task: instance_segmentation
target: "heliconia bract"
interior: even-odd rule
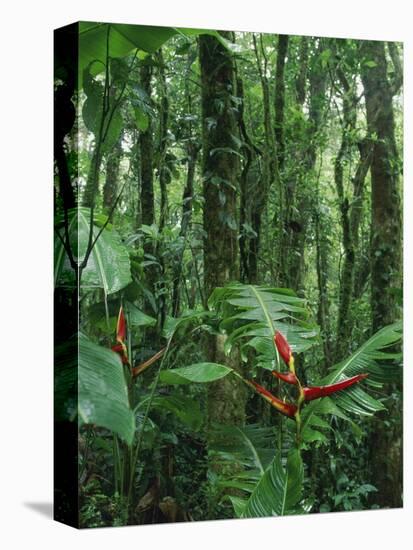
[[[319,398],[324,397],[345,389],[359,382],[364,379],[369,375],[366,374],[360,374],[344,380],[334,384],[324,386],[312,387],[304,387],[303,390],[305,401],[310,401]]]

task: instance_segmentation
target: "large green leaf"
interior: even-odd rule
[[[104,70],[108,53],[109,58],[122,58],[137,49],[141,51],[143,55],[156,52],[162,45],[172,37],[178,34],[187,38],[203,34],[207,34],[215,37],[228,49],[233,52],[240,51],[239,47],[222,37],[218,31],[205,29],[190,29],[124,24],[116,24],[85,22],[79,22],[79,82],[82,82],[83,71],[86,67],[91,66],[91,73],[95,75]]]
[[[209,456],[214,464],[222,464],[221,472],[231,472],[230,478],[224,476],[221,481],[221,485],[227,486],[227,481],[237,479],[240,483],[242,479],[246,482],[242,490],[250,492],[252,482],[254,486],[271,462],[274,455],[275,432],[273,427],[264,427],[257,424],[249,424],[242,427],[235,426],[215,425],[210,429],[208,446]]]
[[[102,232],[94,246],[82,275],[81,288],[103,288],[106,295],[119,291],[131,282],[129,253],[123,244],[116,230],[108,226]],[[80,265],[84,257],[87,249],[90,229],[89,221],[90,217],[90,210],[85,207],[68,211],[70,240],[75,262]],[[75,286],[75,272],[71,266],[61,239],[55,237],[55,286]],[[93,236],[96,237],[100,230],[99,226],[93,225]],[[64,239],[64,233],[60,223],[56,229]]]
[[[163,412],[168,412],[172,413],[184,424],[191,430],[198,431],[203,423],[203,416],[198,402],[192,398],[179,395],[173,394],[171,395],[158,395],[153,398],[151,404],[151,408]],[[146,407],[150,398],[148,397],[139,400],[138,410]]]
[[[303,463],[298,449],[292,449],[288,455],[285,467],[283,466],[281,458],[278,453],[257,484],[247,502],[243,513],[243,517],[253,517],[280,516],[295,512],[302,495],[303,475]]]
[[[348,358],[330,368],[331,372],[324,379],[316,383],[322,385],[333,384],[343,379],[363,373],[368,373],[368,377],[362,384],[332,395],[330,399],[325,398],[312,402],[304,407],[302,414],[302,434],[305,441],[308,437],[310,432],[316,425],[320,426],[320,415],[334,415],[349,420],[346,413],[368,416],[386,408],[381,401],[367,393],[364,388],[369,388],[379,396],[383,383],[397,380],[401,373],[401,352],[394,349],[400,346],[402,335],[402,322],[398,322],[383,328],[376,333]]]
[[[107,114],[102,121],[103,113],[103,109],[104,87],[103,83],[94,78],[91,73],[91,67],[85,67],[83,76],[84,90],[86,95],[86,99],[83,105],[82,112],[83,120],[87,129],[95,135],[95,140],[100,139],[101,142],[102,152],[110,151],[119,139],[124,124],[117,98],[110,96],[108,102],[109,102]]]
[[[204,362],[195,364],[185,367],[162,371],[160,375],[160,379],[163,383],[170,384],[208,383],[218,380],[224,377],[232,371],[232,369],[220,364]]]
[[[274,367],[274,361],[278,354],[272,338],[277,330],[281,331],[288,340],[294,352],[299,353],[307,350],[316,343],[318,335],[318,327],[308,322],[309,313],[305,300],[297,297],[292,290],[237,284],[215,289],[210,298],[209,305],[217,311],[222,319],[220,328],[229,334],[225,344],[225,349],[228,353],[234,344],[241,344],[241,353],[244,360],[251,360],[247,349],[252,347],[257,352],[257,365],[271,371]]]
[[[57,350],[55,381],[55,397],[56,419],[61,420],[68,420],[73,421],[78,418],[79,425],[86,424],[93,424],[107,429],[117,434],[130,445],[133,439],[135,428],[134,415],[129,405],[127,388],[122,365],[117,354],[90,341],[84,336],[80,334],[78,343],[75,337]]]

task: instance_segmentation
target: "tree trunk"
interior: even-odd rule
[[[284,117],[285,95],[285,79],[284,72],[289,39],[288,35],[279,35],[278,42],[275,81],[275,99],[274,103],[275,109],[275,126],[274,130],[278,161],[279,170],[281,173],[284,165],[285,146],[284,135]]]
[[[371,296],[372,326],[373,332],[400,317],[394,290],[401,287],[401,214],[399,190],[399,162],[395,139],[395,128],[393,108],[393,93],[398,89],[390,84],[388,77],[385,43],[376,41],[364,41],[361,48],[363,59],[361,76],[365,94],[368,132],[373,144],[371,168],[372,202],[371,241]],[[381,507],[400,507],[402,503],[402,417],[396,405],[399,401],[390,400],[386,417],[390,415],[394,418],[400,415],[400,422],[386,423],[379,417],[375,420],[371,437],[374,442],[372,446],[371,461],[372,481],[378,489],[372,500]],[[390,395],[395,388],[388,388]],[[397,61],[394,67],[397,75]]]
[[[393,321],[401,314],[397,308],[394,289],[401,286],[401,212],[398,179],[399,174],[398,157],[395,140],[394,118],[392,100],[392,91],[387,75],[387,65],[384,42],[365,41],[361,50],[366,60],[375,62],[374,68],[363,64],[362,79],[365,95],[369,136],[374,140],[371,168],[372,190],[371,278],[371,299],[373,332]]]
[[[190,226],[192,217],[192,205],[194,190],[194,183],[196,163],[199,152],[199,148],[198,144],[189,141],[187,145],[188,164],[186,182],[182,198],[182,214],[181,221],[180,236],[183,240],[182,249],[179,254],[174,272],[173,279],[172,311],[174,316],[179,316],[180,306],[180,296],[181,280],[183,269],[183,260],[186,244],[188,230]]]
[[[118,187],[118,182],[121,158],[122,158],[122,132],[121,135],[114,147],[112,151],[108,154],[106,162],[106,177],[103,192],[103,204],[108,214],[112,209],[117,197]]]
[[[152,123],[150,119],[147,129],[140,133],[139,146],[140,144],[140,172],[141,194],[141,224],[150,226],[155,223],[154,187],[153,180],[153,146]],[[151,97],[151,84],[152,68],[148,65],[143,65],[140,70],[141,85],[149,98]],[[156,272],[153,265],[149,265],[145,269],[146,283],[148,290],[153,294],[155,290]],[[154,246],[152,242],[145,240],[144,249],[145,254],[154,255]],[[153,313],[148,302],[145,307],[149,312]]]
[[[354,83],[350,83],[342,69],[338,66],[337,71],[343,90],[343,121],[341,145],[334,166],[334,177],[340,208],[342,231],[342,244],[344,252],[344,260],[340,275],[339,305],[338,309],[335,354],[335,362],[339,361],[350,354],[352,350],[350,343],[354,321],[351,309],[352,300],[354,296],[356,259],[358,251],[359,231],[362,211],[365,179],[370,166],[371,158],[371,147],[367,140],[358,143],[359,155],[360,156],[355,174],[352,180],[353,190],[350,202],[346,195],[344,181],[344,168],[356,144],[353,137],[356,131],[358,99]]]
[[[235,84],[234,63],[231,55],[215,37],[201,36],[199,40],[202,91],[203,151],[202,173],[205,202],[203,219],[205,235],[204,246],[204,283],[205,293],[207,298],[214,289],[239,278],[236,203],[236,192],[238,168],[238,159],[233,138],[236,134],[236,118],[234,112],[235,106],[231,97],[236,95]],[[246,390],[235,377],[228,377],[208,386],[208,411],[209,423],[225,423],[239,425],[245,421]],[[208,360],[227,364],[241,372],[241,364],[237,352],[228,357],[223,352],[223,336],[213,337],[208,340]],[[221,32],[225,38],[231,39],[231,33]]]

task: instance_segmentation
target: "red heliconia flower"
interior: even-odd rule
[[[256,392],[263,396],[264,399],[266,400],[275,408],[282,414],[289,417],[294,418],[295,414],[297,411],[297,406],[293,404],[283,402],[283,401],[276,397],[267,390],[254,381],[248,381],[248,384],[255,389]]]
[[[126,321],[123,310],[123,308],[121,305],[118,316],[116,334],[116,338],[119,343],[124,343],[126,339]]]
[[[112,351],[113,351],[119,354],[120,357],[123,364],[128,365],[130,364],[126,353],[125,352],[124,345],[120,344],[117,344],[111,347]]]
[[[274,342],[276,346],[279,353],[287,366],[290,366],[290,362],[292,357],[292,351],[285,337],[278,331],[274,334]]]
[[[366,374],[360,374],[337,383],[325,386],[313,387],[304,387],[303,389],[304,397],[305,401],[309,401],[323,397],[328,396],[332,394],[347,388],[359,382],[364,379],[369,375]]]
[[[275,377],[289,384],[298,385],[298,380],[295,374],[291,372],[285,373],[283,373],[273,370],[272,373]]]
[[[120,355],[121,360],[123,364],[131,366],[129,361],[126,344],[125,345],[127,327],[126,326],[126,318],[125,318],[122,306],[121,306],[119,311],[116,330],[116,339],[119,344],[113,345],[111,349]]]

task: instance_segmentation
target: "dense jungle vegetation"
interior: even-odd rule
[[[55,440],[63,453],[75,449],[76,461],[57,490],[57,517],[75,513],[80,526],[88,527],[402,507],[402,203],[402,45],[375,41],[91,23],[80,23],[55,33],[55,191],[56,417]],[[70,490],[79,483],[79,494],[71,498]]]

